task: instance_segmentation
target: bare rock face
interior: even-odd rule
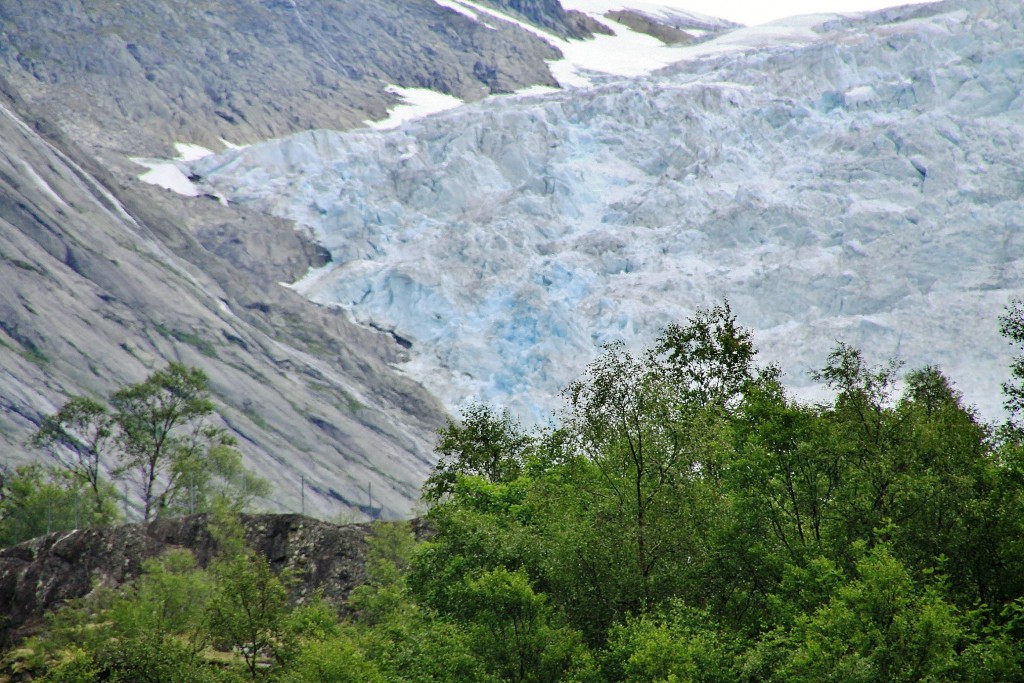
[[[208,374],[222,422],[237,435],[248,466],[271,480],[276,490],[270,509],[298,511],[303,479],[307,480],[306,510],[326,517],[367,506],[387,517],[406,516],[432,460],[433,433],[444,415],[428,393],[390,368],[404,350],[388,335],[358,327],[334,310],[315,307],[279,284],[321,261],[324,256],[288,224],[225,208],[213,201],[187,200],[150,186],[126,187],[47,121],[24,113],[28,105],[7,87],[8,97],[0,99],[0,289],[5,293],[0,304],[0,444],[6,465],[39,456],[24,445],[43,417],[76,393],[102,398],[173,360],[200,367]]]
[[[383,88],[387,84],[435,89],[470,101],[532,84],[557,85],[543,60],[558,57],[556,48],[507,22],[496,22],[493,29],[428,0],[360,0],[264,2],[252,0],[174,2],[170,0],[142,0],[126,5],[95,0],[41,5],[13,0],[0,0],[0,61],[25,98],[85,145],[136,155],[165,150],[177,139],[219,148],[221,138],[244,144],[310,128],[348,128],[383,116],[395,97]],[[559,12],[538,14],[539,19],[568,31],[564,12],[555,0],[546,0]]]
[[[500,9],[539,27],[544,28],[561,37],[582,39],[591,38],[595,33],[612,34],[610,29],[582,12],[573,10],[567,11],[563,8],[558,0],[484,0],[484,4]]]
[[[696,40],[693,36],[678,28],[652,18],[640,12],[632,10],[610,11],[605,16],[610,19],[638,32],[647,34],[669,45],[675,45],[692,43]]]
[[[272,481],[276,490],[267,508],[332,516],[353,511],[389,518],[407,516],[433,461],[434,432],[445,420],[444,410],[429,393],[394,369],[408,351],[389,333],[356,326],[341,311],[312,305],[279,283],[294,281],[330,257],[291,224],[205,199],[187,199],[139,182],[129,155],[165,155],[176,140],[220,148],[225,140],[241,144],[310,128],[347,128],[384,115],[394,99],[386,84],[432,88],[469,100],[534,84],[556,85],[544,61],[559,55],[551,45],[505,21],[492,29],[428,0],[287,0],[228,0],[34,3],[0,0],[0,326],[0,463],[11,466],[42,457],[24,444],[43,418],[74,394],[101,398],[175,360],[206,371],[223,424],[237,436],[248,466]]]
[[[116,587],[141,575],[144,562],[176,547],[191,551],[202,568],[217,556],[220,549],[210,529],[210,520],[205,514],[187,517],[163,519],[151,523],[53,533],[0,551],[0,613],[7,618],[0,623],[0,648],[10,646],[35,627],[44,614],[71,599],[84,597],[97,585]],[[351,590],[366,581],[366,539],[373,529],[371,524],[336,525],[297,515],[243,515],[240,520],[248,546],[267,559],[275,572],[288,569],[296,581],[291,588],[292,599],[299,602],[318,590],[330,605],[341,609]]]

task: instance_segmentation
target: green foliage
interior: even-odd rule
[[[116,410],[119,429],[119,444],[122,451],[122,471],[134,471],[141,489],[145,520],[165,513],[173,499],[191,483],[186,475],[195,473],[204,464],[207,449],[211,446],[231,446],[234,442],[219,429],[207,425],[205,421],[215,410],[209,398],[208,380],[201,370],[173,363],[164,369],[156,371],[143,382],[123,388],[112,395],[111,402]]]
[[[725,406],[735,405],[754,376],[753,360],[757,352],[753,344],[751,332],[739,326],[728,302],[698,311],[683,325],[672,323],[666,327],[656,342],[651,355],[659,359],[684,403],[702,406],[718,405]]]
[[[315,596],[296,608],[288,603],[287,578],[273,574],[265,558],[253,554],[240,543],[237,526],[223,514],[217,534],[223,551],[208,569],[199,569],[192,554],[180,549],[146,562],[140,578],[116,591],[99,587],[86,597],[52,614],[43,633],[26,644],[33,655],[22,665],[35,672],[45,672],[44,680],[93,681],[157,681],[171,683],[254,679],[319,680],[312,674],[320,667],[329,672],[344,661],[316,643],[341,642],[345,634],[339,627],[337,612]]]
[[[857,563],[855,579],[837,589],[829,602],[811,614],[801,617],[788,637],[791,647],[788,660],[779,673],[778,681],[942,681],[952,679],[957,663],[957,654],[967,638],[958,609],[944,599],[942,582],[923,586],[916,585],[906,568],[894,558],[886,546],[879,546],[869,552]]]
[[[0,472],[0,547],[14,544],[51,532],[68,530],[87,525],[110,523],[118,518],[113,490],[101,483],[101,505],[99,510],[95,509],[91,491],[85,488],[79,480],[66,478],[60,473],[33,464],[20,466],[12,472]]]
[[[210,598],[212,589],[209,576],[197,568],[193,556],[186,551],[171,551],[166,556],[145,562],[143,576],[119,592],[102,589],[95,590],[86,598],[62,609],[50,617],[46,632],[29,645],[42,654],[47,681],[148,681],[159,682],[212,680],[212,674],[201,655],[205,642],[203,631],[206,605]]]
[[[244,467],[241,453],[220,436],[219,442],[208,446],[204,452],[186,454],[172,463],[172,479],[178,483],[169,496],[163,510],[165,514],[189,514],[220,509],[232,512],[241,512],[250,508],[254,502],[271,494],[272,488],[270,482]]]
[[[49,680],[253,680],[408,682],[669,682],[696,681],[1024,682],[1024,439],[1019,409],[1004,426],[984,425],[936,367],[900,374],[896,363],[872,368],[857,349],[839,344],[818,376],[835,392],[831,400],[808,406],[785,395],[777,368],[757,368],[751,338],[724,303],[668,328],[650,349],[636,354],[613,344],[568,388],[562,421],[546,432],[526,437],[509,415],[478,405],[440,432],[441,461],[427,484],[429,542],[417,544],[407,524],[378,525],[368,539],[367,583],[352,590],[344,621],[317,598],[293,608],[287,600],[287,580],[246,549],[225,488],[239,465],[235,450],[204,447],[161,472],[162,482],[189,477],[195,499],[221,510],[213,530],[224,555],[205,573],[183,556],[168,556],[122,593],[101,590],[51,620],[48,639],[34,643]],[[1024,314],[1018,302],[1003,321],[1004,332],[1021,344]],[[30,493],[48,484],[42,472],[25,473]],[[1012,404],[1024,372],[1016,370],[1006,392]],[[164,510],[180,509],[184,496],[169,494]],[[170,431],[174,444],[189,432]]]
[[[100,669],[89,652],[74,646],[64,653],[64,658],[52,668],[44,678],[40,679],[41,683],[91,683],[97,679],[100,673]]]
[[[91,491],[93,512],[102,519],[108,497],[104,491],[103,470],[105,463],[110,458],[111,442],[114,432],[114,421],[105,405],[88,397],[77,396],[72,398],[55,414],[44,419],[39,429],[32,437],[32,445],[48,450],[61,469],[76,483],[87,487]]]
[[[328,640],[310,642],[301,650],[289,679],[298,683],[387,683],[387,680],[377,667],[364,653],[359,644],[346,637],[339,636]]]
[[[215,578],[215,591],[208,607],[207,626],[218,647],[239,651],[243,656],[249,676],[254,680],[269,671],[271,667],[284,661],[293,645],[286,627],[288,611],[288,594],[284,581],[272,572],[266,559],[249,552],[243,552],[219,561],[213,570]]]
[[[505,482],[516,478],[521,471],[524,455],[531,443],[531,439],[523,433],[508,411],[498,414],[487,405],[476,403],[465,409],[460,424],[449,420],[446,426],[440,430],[436,450],[440,457],[434,472],[429,476],[423,487],[424,499],[435,501],[452,492],[459,475],[481,476],[493,482]]]
[[[499,447],[494,453],[521,465],[506,477],[471,468],[442,472],[448,484],[428,513],[437,535],[414,555],[407,583],[391,608],[411,600],[457,622],[488,648],[488,669],[507,681],[519,675],[513,664],[539,654],[511,647],[534,621],[581,634],[592,652],[599,652],[604,680],[1020,680],[1021,634],[1005,611],[1024,595],[1024,439],[1011,429],[985,426],[937,368],[923,368],[900,377],[898,364],[871,367],[855,348],[839,344],[818,376],[836,392],[831,402],[808,406],[787,398],[775,367],[757,369],[750,337],[723,304],[667,329],[651,349],[638,355],[612,344],[565,393],[568,405],[560,425],[533,439],[523,456]],[[1012,337],[1021,316],[1019,304],[1003,325]],[[463,444],[461,432],[449,431],[450,444]]]
[[[563,680],[566,673],[575,667],[586,666],[587,657],[580,635],[570,628],[559,623],[545,596],[535,593],[524,571],[511,572],[503,568],[498,568],[473,577],[467,577],[455,592],[453,608],[456,617],[464,622],[471,639],[474,655],[502,681],[539,682]]]
[[[244,468],[241,454],[234,446],[236,441],[223,430],[207,423],[215,408],[209,398],[208,380],[201,370],[173,363],[138,383],[123,388],[111,395],[112,410],[95,399],[78,396],[70,398],[58,412],[45,418],[31,440],[34,446],[47,450],[55,462],[54,468],[67,482],[66,488],[79,497],[82,490],[88,491],[91,511],[77,514],[76,527],[110,523],[116,519],[116,491],[106,477],[108,471],[115,477],[132,476],[140,487],[145,521],[163,515],[201,512],[219,508],[238,512],[271,492],[269,482]]]
[[[712,535],[723,531],[716,523],[723,500],[721,488],[729,419],[747,388],[758,377],[749,332],[738,327],[727,304],[699,312],[684,325],[670,325],[651,350],[637,357],[618,344],[610,345],[565,392],[569,403],[560,444],[572,466],[567,473],[572,489],[583,493],[570,502],[578,531],[586,538],[570,539],[570,545],[583,546],[584,551],[572,551],[569,572],[590,577],[590,586],[579,587],[578,596],[588,600],[600,632],[628,613],[648,610],[670,596],[692,595],[698,600],[711,560],[705,552]],[[760,374],[772,377],[772,369]]]
[[[182,681],[201,683],[214,680],[213,674],[200,658],[192,645],[164,632],[144,631],[139,633],[131,634],[109,641],[97,649],[93,656],[100,673],[97,679],[119,683],[174,683]]]
[[[737,680],[737,675],[733,668],[739,645],[731,634],[718,627],[709,613],[691,608],[680,602],[669,602],[659,613],[633,617],[625,623],[612,628],[607,649],[603,656],[606,679],[634,683],[675,682],[689,681],[695,683],[725,683]]]
[[[159,558],[145,561],[143,575],[106,611],[116,634],[165,631],[174,634],[199,634],[203,627],[204,608],[212,598],[214,587],[207,573],[199,571],[194,558],[187,550],[172,550]]]
[[[1005,406],[1010,418],[1007,425],[1010,431],[1016,433],[1019,439],[1024,429],[1024,299],[1015,299],[1009,305],[1004,315],[1000,317],[1000,332],[1015,349],[1018,354],[1012,361],[1010,369],[1011,378],[1002,385],[1005,398]]]

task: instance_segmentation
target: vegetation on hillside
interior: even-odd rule
[[[1009,418],[1001,425],[984,424],[936,367],[902,374],[895,364],[872,366],[852,346],[837,345],[818,377],[834,391],[826,404],[804,404],[786,395],[778,368],[758,365],[750,333],[738,325],[726,303],[665,329],[650,349],[638,354],[611,344],[565,392],[565,410],[549,429],[525,434],[511,417],[485,406],[475,406],[440,432],[440,462],[424,488],[434,537],[417,545],[404,525],[381,525],[372,541],[368,583],[354,591],[342,618],[316,601],[296,607],[286,601],[287,576],[277,576],[236,541],[209,570],[197,570],[187,555],[170,554],[125,592],[94,595],[57,613],[17,660],[50,681],[173,681],[192,680],[572,682],[793,681],[1022,681],[1024,673],[1024,356],[1015,360],[1005,391]],[[1024,352],[1024,306],[1017,302],[1000,321],[1006,337]]]
[[[119,522],[129,501],[117,491],[115,480],[134,487],[142,506],[138,512],[145,522],[162,516],[209,511],[217,507],[241,511],[255,498],[270,493],[269,483],[246,469],[232,436],[209,422],[216,409],[209,397],[208,377],[201,370],[173,363],[139,382],[112,393],[108,404],[86,396],[72,396],[58,411],[44,420],[31,441],[50,455],[50,465],[31,464],[0,472],[0,547],[51,532]]]

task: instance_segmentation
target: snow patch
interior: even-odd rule
[[[682,46],[669,46],[652,36],[638,32],[619,24],[605,20],[605,24],[611,24],[616,33],[612,36],[597,34],[593,40],[579,41],[557,41],[556,45],[566,57],[562,60],[549,62],[549,67],[556,80],[564,87],[589,87],[595,84],[594,73],[607,74],[618,77],[632,77],[644,75],[678,61],[686,56]]]
[[[173,160],[135,157],[129,158],[134,162],[151,170],[140,175],[139,179],[143,182],[158,186],[184,196],[195,197],[200,196],[200,191],[189,178],[188,171],[186,164],[213,155],[213,151],[200,145],[189,143],[175,142],[174,146],[179,156]]]
[[[576,10],[586,13],[603,22],[608,23],[603,17],[606,13],[613,11],[632,10],[664,19],[678,19],[705,26],[725,27],[731,23],[718,17],[691,11],[688,7],[692,4],[692,0],[687,0],[674,4],[670,2],[650,2],[642,0],[562,0],[562,6],[567,10]]]
[[[699,20],[722,22],[717,17],[744,25],[755,26],[787,17],[816,12],[836,12],[851,16],[861,16],[866,12],[899,5],[921,4],[932,0],[809,0],[786,0],[782,2],[754,2],[748,0],[561,0],[565,9],[578,9],[594,14],[610,10],[633,9],[647,13],[676,14],[688,15]]]
[[[390,110],[388,118],[378,121],[365,121],[368,127],[379,130],[387,130],[397,128],[408,122],[460,106],[465,102],[456,97],[428,89],[418,88],[407,88],[391,84],[386,87],[387,91],[399,96],[404,101]]]
[[[823,35],[815,30],[827,22],[839,18],[839,14],[812,14],[792,17],[750,27],[740,28],[702,43],[685,47],[684,52],[680,59],[692,59],[731,53],[762,51],[769,48],[786,47],[799,48],[824,39]]]
[[[467,17],[476,22],[481,23],[486,27],[492,30],[496,30],[495,28],[481,21],[478,13],[467,7],[463,4],[455,0],[433,0],[436,4],[454,11],[462,15]]]
[[[201,195],[198,189],[185,173],[173,162],[150,162],[133,158],[132,160],[144,166],[148,166],[150,170],[140,175],[139,179],[143,182],[158,186],[184,196],[195,197]]]
[[[616,34],[612,36],[598,35],[592,40],[566,40],[544,30],[472,0],[446,0],[479,17],[485,16],[512,24],[552,44],[563,53],[564,58],[547,62],[552,73],[562,88],[579,87],[588,87],[594,84],[596,74],[626,77],[642,75],[672,63],[681,58],[678,47],[670,47],[655,38],[632,30],[599,17],[603,24],[614,26]]]
[[[212,150],[196,144],[189,143],[175,142],[174,146],[179,155],[176,159],[185,162],[193,161],[215,154]]]

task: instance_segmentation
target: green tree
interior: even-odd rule
[[[42,653],[48,671],[43,681],[101,681],[169,683],[180,681],[208,681],[214,678],[202,655],[206,642],[203,633],[205,610],[212,589],[207,574],[198,569],[194,558],[187,550],[176,550],[144,563],[142,576],[120,589],[98,588],[84,598],[64,607],[48,618],[46,632],[29,643],[29,649]]]
[[[854,558],[847,552],[857,540],[875,538],[875,532],[887,527],[894,517],[904,477],[909,473],[908,451],[900,447],[904,434],[898,414],[893,410],[899,365],[894,360],[881,367],[869,367],[860,351],[842,342],[830,353],[826,366],[815,376],[836,392],[834,403],[821,417],[817,442],[827,453],[826,459],[839,464],[841,481],[830,502],[829,547],[840,553],[845,553],[845,567],[850,569]]]
[[[48,671],[44,677],[38,680],[42,683],[93,683],[98,680],[101,672],[90,652],[76,647],[68,650],[62,660]]]
[[[680,601],[673,601],[654,613],[632,617],[624,624],[613,626],[603,658],[606,679],[631,683],[724,683],[739,680],[733,665],[740,645],[728,631],[719,627],[712,615],[707,612],[688,607]]]
[[[841,457],[821,435],[819,410],[790,401],[776,378],[748,385],[742,411],[733,425],[732,434],[734,456],[727,473],[728,483],[745,526],[761,535],[774,547],[781,547],[786,560],[796,563],[821,552],[829,506],[842,482],[844,464]]]
[[[685,325],[674,323],[667,325],[656,342],[653,351],[661,360],[661,364],[674,383],[681,403],[700,406],[720,405],[734,407],[744,392],[746,385],[755,378],[754,359],[757,353],[750,330],[739,325],[727,300],[707,309],[698,309]]]
[[[574,445],[586,462],[577,468],[584,489],[592,492],[595,498],[590,505],[598,520],[612,522],[615,528],[606,527],[600,531],[628,544],[633,559],[623,558],[635,575],[635,591],[630,591],[637,607],[650,605],[652,597],[652,575],[670,547],[669,540],[678,537],[679,523],[671,519],[666,508],[673,505],[674,490],[680,488],[694,472],[696,436],[688,424],[677,419],[673,403],[673,385],[659,366],[635,357],[620,345],[609,345],[601,356],[588,366],[585,379],[570,384],[567,392],[571,408],[567,429],[573,435]]]
[[[387,679],[372,660],[366,656],[359,644],[349,637],[339,635],[327,640],[310,642],[303,647],[287,679],[299,683],[386,683]]]
[[[47,450],[61,469],[65,471],[71,479],[87,487],[91,493],[94,516],[103,519],[110,493],[110,488],[104,485],[104,467],[113,466],[110,460],[114,430],[114,419],[105,405],[93,399],[76,395],[66,402],[56,414],[46,417],[31,439],[33,445]]]
[[[474,653],[500,680],[516,682],[556,682],[576,667],[586,667],[589,663],[580,635],[572,629],[559,623],[545,596],[535,592],[524,571],[514,572],[500,567],[473,577],[466,577],[456,592],[451,611],[462,620],[470,634]]]
[[[207,624],[211,635],[219,646],[240,651],[243,657],[249,677],[254,680],[272,671],[275,665],[281,664],[292,646],[287,626],[288,594],[284,581],[272,571],[266,559],[247,550],[222,559],[213,567],[214,593],[208,607]]]
[[[565,446],[586,462],[576,469],[580,476],[579,487],[591,495],[589,516],[602,527],[594,532],[614,539],[618,549],[628,545],[632,558],[605,558],[607,564],[633,567],[634,589],[625,588],[628,609],[646,609],[668,592],[679,575],[672,563],[686,556],[692,562],[699,553],[700,519],[713,520],[724,442],[722,438],[726,417],[734,410],[745,387],[757,374],[753,364],[755,353],[748,331],[738,326],[727,303],[697,313],[684,325],[669,325],[652,348],[638,358],[617,343],[606,346],[604,353],[587,367],[583,378],[570,384],[565,393],[570,407],[562,426]],[[656,590],[660,575],[663,587]]]
[[[423,486],[424,499],[435,501],[452,492],[458,475],[481,476],[493,482],[505,482],[515,479],[521,472],[524,455],[532,441],[521,429],[507,410],[498,415],[492,407],[475,402],[464,410],[460,422],[449,421],[439,432],[439,440],[434,450],[440,455],[437,465]]]
[[[956,607],[946,600],[942,581],[935,581],[928,585],[916,585],[911,575],[883,544],[869,551],[857,562],[855,579],[839,588],[829,602],[809,616],[800,619],[789,636],[793,648],[777,679],[793,683],[829,681],[845,682],[935,681],[954,680],[956,673],[958,652],[968,643],[962,615]]]
[[[1010,368],[1011,378],[1002,385],[1005,398],[1005,407],[1009,416],[1007,423],[1008,427],[1019,435],[1024,432],[1024,299],[1014,299],[1007,307],[1006,311],[999,319],[1001,333],[1015,349],[1018,355],[1013,358]]]
[[[164,511],[170,514],[194,514],[219,509],[231,512],[242,512],[250,508],[254,502],[271,494],[273,489],[270,483],[244,466],[242,454],[227,441],[221,438],[220,442],[212,444],[204,451],[194,452],[179,458],[172,464],[172,478],[178,482],[172,496],[168,496]]]
[[[429,681],[454,683],[469,680],[490,683],[496,679],[484,669],[484,664],[475,654],[470,633],[458,623],[443,618],[429,605],[418,601],[417,594],[409,588],[407,568],[415,562],[415,542],[407,524],[376,526],[368,538],[367,583],[352,590],[347,607],[353,615],[360,645],[389,681]]]
[[[87,489],[91,495],[92,513],[82,520],[90,525],[110,522],[116,491],[103,475],[118,461],[112,473],[117,478],[132,472],[140,485],[144,520],[167,514],[192,514],[220,507],[240,512],[257,499],[270,494],[270,483],[245,468],[232,436],[207,422],[214,411],[205,374],[200,370],[173,363],[139,383],[128,386],[112,394],[113,412],[96,400],[80,396],[69,399],[56,414],[45,418],[32,440],[33,445],[48,450],[72,490]]]
[[[80,527],[85,521],[94,524],[108,523],[117,518],[117,511],[111,497],[104,498],[104,504],[97,516],[94,512],[90,499],[90,492],[77,480],[68,480],[60,474],[36,464],[18,466],[13,472],[0,472],[0,547],[11,545],[51,532],[68,530]]]
[[[209,425],[206,420],[215,410],[209,398],[208,379],[201,370],[173,363],[166,368],[155,372],[144,381],[124,388],[113,394],[111,401],[116,411],[122,460],[121,471],[134,471],[140,485],[144,520],[164,514],[177,496],[182,495],[194,480],[189,478],[206,469],[209,449],[214,446],[230,446],[234,441],[223,430]]]

